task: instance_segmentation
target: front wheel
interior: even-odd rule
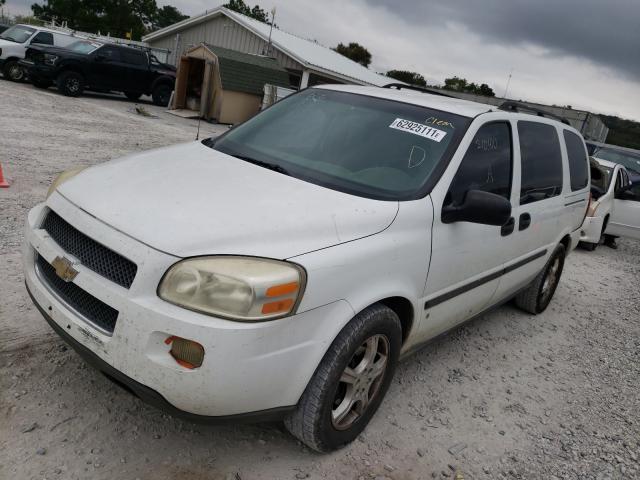
[[[169,104],[172,88],[169,84],[163,83],[158,85],[153,89],[152,96],[153,103],[156,105],[165,107]]]
[[[25,79],[26,75],[25,71],[23,67],[19,65],[17,61],[12,60],[6,62],[3,69],[3,73],[4,77],[12,81],[17,82],[23,81]]]
[[[72,97],[77,97],[81,95],[84,89],[84,79],[80,73],[73,71],[64,71],[57,77],[57,87],[64,95]]]
[[[390,308],[376,303],[356,315],[342,330],[329,348],[302,396],[295,411],[285,419],[285,425],[292,434],[312,449],[321,452],[333,450],[354,440],[366,426],[378,408],[391,382],[399,356],[402,342],[402,330],[398,316]]]
[[[563,269],[566,249],[561,243],[556,248],[545,266],[529,286],[515,297],[515,304],[520,308],[532,314],[538,314],[543,312],[548,306],[554,294],[559,282]]]

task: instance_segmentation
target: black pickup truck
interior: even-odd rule
[[[40,88],[47,88],[54,84],[64,95],[76,97],[81,95],[84,90],[103,92],[123,92],[130,100],[137,100],[142,94],[151,95],[155,105],[167,106],[174,87],[176,74],[175,67],[159,62],[156,57],[144,50],[120,45],[81,40],[73,43],[65,48],[46,46],[32,46],[26,51],[25,59],[19,63],[27,69],[31,83]]]

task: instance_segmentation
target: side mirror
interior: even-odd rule
[[[106,60],[106,56],[105,56],[101,54],[97,54],[95,57],[95,61],[100,62],[102,62]]]
[[[470,190],[467,193],[463,203],[457,206],[451,205],[443,207],[441,217],[441,221],[446,224],[458,222],[467,222],[488,225],[501,226],[505,224],[511,216],[511,205],[509,201],[502,196],[491,193],[478,190]]]

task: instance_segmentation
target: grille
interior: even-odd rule
[[[57,275],[54,267],[49,264],[45,259],[37,253],[36,263],[42,278],[60,299],[84,317],[103,330],[111,334],[114,330],[118,314],[118,311],[101,301],[73,283],[66,282]]]
[[[73,227],[53,211],[49,211],[44,220],[42,227],[59,246],[67,252],[79,259],[82,264],[100,275],[126,288],[130,287],[135,277],[137,270],[136,264],[95,241]]]

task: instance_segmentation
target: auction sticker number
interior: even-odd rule
[[[391,128],[415,134],[434,141],[439,142],[446,136],[447,132],[422,124],[398,118],[397,118],[388,126]]]

